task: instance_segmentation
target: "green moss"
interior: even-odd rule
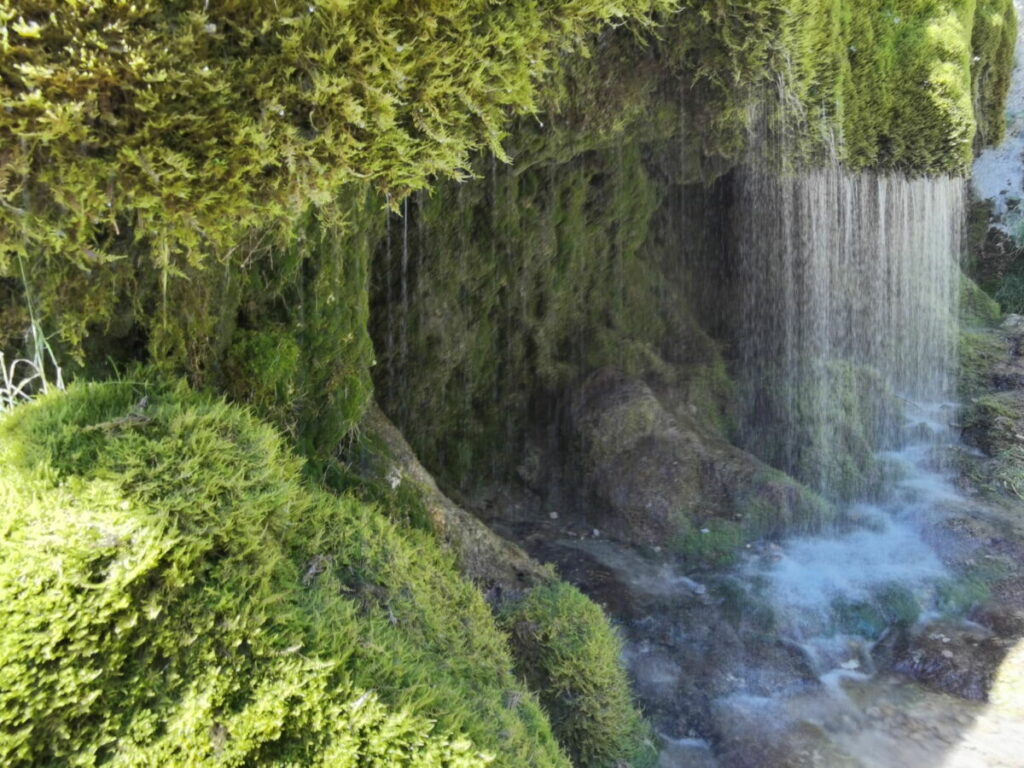
[[[1017,437],[1019,423],[1024,414],[1021,409],[1020,396],[1015,392],[985,394],[974,398],[961,408],[959,418],[961,430],[967,440],[990,456],[1001,454],[1016,446],[1019,441]]]
[[[961,275],[959,293],[959,316],[961,325],[971,328],[990,327],[998,323],[1002,315],[1000,304],[979,287],[976,283],[965,275]]]
[[[816,160],[834,152],[850,168],[895,168],[917,172],[965,172],[970,166],[973,147],[999,141],[1016,25],[1012,0],[811,0],[744,0],[738,2],[686,0],[683,12],[667,23],[661,55],[676,65],[682,79],[691,83],[691,132],[701,140],[706,161],[719,156],[727,165],[736,162],[747,148],[750,126],[781,141],[789,157],[769,157],[770,162]],[[766,141],[769,152],[778,152],[779,141]],[[785,89],[780,103],[772,103],[781,89]]]
[[[938,610],[948,617],[959,618],[968,614],[971,609],[987,601],[991,596],[992,590],[991,585],[1006,574],[987,564],[980,567],[976,566],[957,576],[941,582],[936,588],[936,600]]]
[[[970,154],[976,113],[987,141],[1003,97],[1013,16],[1010,0],[872,1],[747,0],[732,2],[638,0],[495,7],[431,0],[411,15],[373,1],[308,6],[291,0],[262,11],[237,3],[220,6],[95,3],[86,8],[48,1],[29,11],[0,3],[4,34],[0,57],[0,135],[10,138],[0,190],[0,281],[19,297],[22,265],[45,326],[95,371],[112,349],[125,349],[225,391],[227,370],[255,370],[235,332],[288,334],[301,351],[293,381],[274,384],[286,403],[241,385],[234,394],[261,407],[313,454],[325,456],[356,419],[369,390],[365,284],[370,254],[384,238],[382,209],[448,176],[488,175],[480,184],[447,186],[410,208],[431,267],[412,266],[410,304],[434,319],[400,317],[406,337],[418,339],[407,360],[386,349],[387,389],[409,386],[409,414],[429,406],[451,418],[447,450],[429,433],[413,443],[463,478],[490,462],[490,447],[517,433],[516,413],[592,366],[608,364],[665,378],[680,375],[663,365],[666,337],[693,339],[685,304],[663,289],[676,275],[638,255],[666,182],[713,178],[744,157],[752,134],[798,157],[817,157],[834,142],[848,166],[961,171]],[[701,410],[721,412],[720,376],[691,386]],[[503,159],[502,141],[519,160],[515,171],[481,162],[481,149]],[[782,76],[789,96],[781,114],[767,106]],[[23,317],[13,310],[0,319],[0,334],[9,339]],[[523,387],[521,360],[534,362],[539,380]],[[394,370],[415,363],[416,381],[397,382]],[[435,350],[442,356],[439,371],[418,376]],[[383,278],[391,304],[399,277],[393,268]],[[639,33],[653,12],[661,24],[654,36]],[[592,38],[607,21],[636,23]],[[451,288],[429,287],[427,268]]]
[[[442,187],[433,196],[412,199],[402,219],[394,219],[377,260],[373,332],[380,362],[374,377],[382,403],[423,460],[450,485],[460,485],[472,477],[488,474],[515,453],[508,446],[521,440],[530,402],[542,402],[600,365],[613,365],[636,374],[664,370],[656,344],[669,334],[679,310],[659,311],[670,303],[658,290],[665,284],[640,252],[658,199],[637,145],[588,154],[564,166],[533,168],[520,174],[495,166],[486,180]]]
[[[835,600],[831,605],[834,631],[846,634],[853,634],[873,639],[879,638],[888,627],[895,626],[906,628],[916,623],[922,610],[919,600],[909,589],[894,584],[877,590],[869,599],[854,601],[843,598]]]
[[[745,541],[776,537],[787,534],[804,535],[818,532],[836,519],[836,508],[821,495],[782,472],[774,469],[766,468],[747,479],[738,489],[732,505],[736,516],[742,523]]]
[[[400,525],[430,532],[436,532],[420,488],[403,474],[394,474],[394,460],[386,444],[374,432],[360,429],[344,443],[335,460],[311,462],[307,465],[309,472],[315,475],[315,480],[336,493],[352,495],[379,508]]]
[[[693,565],[718,567],[732,564],[745,544],[759,540],[774,539],[786,535],[804,535],[819,532],[836,519],[836,508],[821,496],[780,471],[765,467],[752,473],[740,473],[730,479],[729,498],[719,505],[719,513],[727,516],[711,517],[708,513],[708,499],[689,508],[677,509],[670,522],[673,532],[668,544],[669,548]]]
[[[975,147],[995,146],[1002,140],[1006,127],[1005,112],[1017,35],[1017,18],[1012,0],[977,0],[972,35],[972,48],[974,59],[972,70],[972,91],[977,132]]]
[[[681,511],[673,517],[672,523],[675,532],[668,543],[670,549],[695,565],[725,566],[733,563],[739,550],[745,542],[749,540],[740,524],[729,520],[712,519],[703,524],[694,522],[693,515],[685,511]]]
[[[266,415],[280,408],[286,408],[295,397],[294,382],[297,376],[300,357],[300,350],[295,340],[284,328],[268,328],[257,331],[238,331],[228,352],[226,366],[228,389],[234,399],[251,403]]]
[[[471,152],[484,147],[504,157],[501,145],[509,115],[534,111],[536,81],[567,51],[581,51],[586,34],[610,22],[646,23],[650,10],[670,6],[660,0],[595,1],[568,5],[553,2],[496,8],[470,0],[425,2],[414,11],[369,0],[341,4],[286,1],[267,7],[236,2],[223,5],[99,2],[82,7],[49,0],[27,8],[7,0],[0,5],[3,44],[0,48],[0,141],[7,149],[0,212],[0,270],[7,272],[16,254],[98,270],[123,254],[125,242],[146,241],[148,259],[170,279],[210,254],[223,256],[248,234],[273,224],[287,228],[310,203],[327,204],[343,184],[365,179],[396,196],[426,185],[435,175],[464,176]],[[64,329],[72,339],[82,328],[68,318]]]
[[[372,506],[312,489],[300,481],[301,462],[284,447],[278,433],[240,409],[193,394],[183,387],[138,386],[127,383],[78,386],[15,410],[0,421],[0,453],[5,470],[0,485],[0,609],[4,630],[0,635],[0,756],[5,765],[244,764],[474,766],[488,763],[511,766],[567,766],[535,701],[513,678],[507,647],[479,593],[457,576],[450,560],[426,533],[397,528]]]
[[[1005,312],[1019,314],[1024,313],[1024,269],[1021,269],[1021,265],[1015,265],[1016,269],[1003,276],[999,282],[994,294],[994,299],[998,302],[998,306]]]
[[[959,333],[958,354],[959,363],[957,387],[957,394],[961,400],[966,401],[988,393],[991,388],[992,369],[1001,360],[1007,357],[1006,343],[993,332],[981,329],[970,330],[962,328]]]
[[[596,768],[611,768],[625,764],[639,768],[653,764],[656,757],[646,726],[633,706],[629,686],[619,660],[621,645],[600,609],[571,585],[561,583],[532,589],[525,597],[507,604],[501,612],[500,621],[511,637],[519,671],[532,690],[538,691],[543,706],[550,716],[555,733],[578,765]]]
[[[755,426],[742,438],[745,447],[771,465],[782,468],[797,480],[833,500],[847,500],[871,491],[878,482],[880,470],[876,455],[902,408],[897,397],[873,368],[841,360],[824,361],[809,359],[798,361],[805,371],[806,380],[823,381],[832,407],[825,413],[814,397],[821,391],[814,388],[805,389],[792,398],[787,391],[773,391],[771,382],[764,382],[771,406],[770,411],[777,411],[771,422]],[[796,432],[779,432],[778,424],[798,424]]]
[[[687,403],[692,404],[703,423],[709,424],[722,436],[733,436],[737,430],[736,401],[736,387],[729,374],[724,360],[719,349],[712,345],[710,363],[693,365],[688,372],[691,374],[685,384]]]

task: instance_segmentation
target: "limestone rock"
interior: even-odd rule
[[[987,699],[989,691],[1009,648],[1007,643],[980,625],[936,621],[918,628],[899,645],[893,663],[893,669],[931,687],[963,698],[982,701]]]
[[[674,543],[685,550],[702,548],[704,543],[724,539],[722,547],[789,530],[812,530],[833,513],[829,505],[809,490],[740,449],[700,421],[699,414],[670,413],[648,385],[617,370],[605,368],[593,373],[575,392],[572,425],[579,452],[578,467],[583,493],[591,505],[594,524],[621,540],[652,545]]]
[[[393,484],[405,479],[418,488],[439,538],[456,553],[459,566],[463,573],[482,587],[499,587],[505,590],[519,590],[554,581],[554,576],[528,555],[517,545],[495,534],[481,521],[457,505],[440,490],[430,473],[423,467],[400,432],[387,418],[375,403],[370,405],[361,425],[383,442],[389,451],[393,464],[387,474]]]

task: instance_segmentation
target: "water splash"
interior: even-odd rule
[[[939,458],[955,439],[942,418],[946,404],[914,404],[908,410],[906,423],[917,438],[898,449],[880,454],[888,462],[894,479],[879,500],[850,503],[844,530],[825,536],[795,538],[747,559],[739,573],[745,584],[759,585],[762,597],[770,605],[782,637],[803,649],[808,663],[824,682],[836,684],[842,679],[874,672],[870,647],[893,625],[909,626],[934,611],[939,587],[952,577],[933,547],[941,518],[965,503]]]

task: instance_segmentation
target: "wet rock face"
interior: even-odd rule
[[[1008,352],[1007,356],[997,361],[992,371],[993,388],[997,390],[1019,390],[1024,388],[1024,316],[1013,314],[1007,317],[1000,326],[999,331],[1007,346]]]
[[[722,537],[724,546],[793,529],[811,530],[830,514],[829,506],[808,490],[727,441],[697,415],[671,414],[647,384],[614,369],[601,369],[589,377],[574,393],[572,419],[581,494],[596,526],[623,541],[656,546],[676,543],[677,548],[699,549],[705,540]]]
[[[715,728],[718,738],[717,751],[720,765],[730,768],[818,768],[823,765],[832,768],[862,768],[863,764],[840,750],[832,741],[828,733],[821,725],[807,721],[795,722],[788,717],[784,705],[777,700],[740,696],[724,700],[713,709]]]
[[[605,529],[622,539],[654,544],[666,541],[670,536],[674,511],[688,506],[700,495],[700,483],[695,471],[693,441],[686,438],[646,384],[614,370],[604,369],[591,376],[576,393],[573,424],[581,449],[581,467],[585,486],[598,505],[599,520]]]
[[[980,625],[956,624],[945,622],[933,622],[924,625],[902,640],[895,650],[892,666],[893,670],[935,689],[967,699],[982,701],[987,699],[988,693],[1011,644]]]

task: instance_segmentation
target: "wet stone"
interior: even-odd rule
[[[916,630],[901,641],[893,657],[892,670],[938,690],[971,700],[986,700],[990,688],[1007,649],[1003,643],[989,631],[978,625],[935,621]]]

